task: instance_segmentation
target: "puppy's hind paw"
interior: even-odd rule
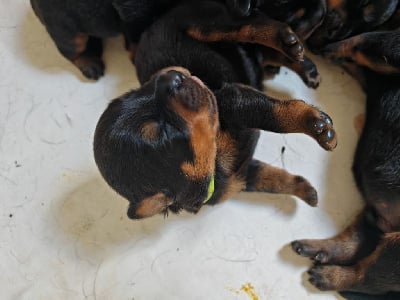
[[[329,261],[329,257],[328,252],[320,248],[318,244],[318,241],[308,240],[296,240],[291,243],[291,246],[294,252],[304,257],[307,257],[313,260],[318,263],[326,263]]]
[[[72,62],[80,69],[80,70],[85,77],[89,79],[96,80],[97,80],[104,75],[104,71],[105,67],[103,62],[101,58],[88,56],[81,56],[77,58]]]
[[[320,290],[322,291],[337,290],[346,290],[352,287],[357,279],[355,273],[351,267],[346,267],[331,265],[316,265],[307,272],[310,275],[309,282]]]
[[[295,179],[296,188],[295,189],[294,194],[305,201],[308,204],[313,207],[317,206],[318,200],[317,192],[316,191],[312,185],[304,178],[300,176],[296,176]]]

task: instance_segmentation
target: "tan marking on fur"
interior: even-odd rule
[[[173,101],[172,105],[175,111],[186,121],[190,134],[191,145],[194,152],[194,163],[184,162],[181,167],[183,172],[192,179],[200,179],[211,174],[214,174],[217,148],[216,143],[216,136],[218,125],[218,120],[216,114],[210,118],[210,114],[208,106],[196,112],[185,108],[179,101]]]
[[[258,172],[256,176],[255,191],[263,191],[273,193],[285,194],[289,194],[294,195],[306,201],[307,203],[310,198],[315,195],[315,191],[312,187],[308,181],[303,178],[299,183],[296,179],[301,177],[291,174],[285,170],[263,163]],[[316,203],[308,203],[312,205],[315,205]]]
[[[303,101],[299,100],[286,100],[282,101],[274,107],[274,114],[279,122],[282,132],[301,133],[312,134],[308,126],[307,121],[314,115],[315,119],[319,118],[320,112],[315,108],[307,104]]]
[[[144,140],[148,141],[152,141],[156,140],[159,135],[159,127],[157,122],[146,122],[141,129],[141,134]]]
[[[339,290],[346,290],[361,282],[364,276],[361,274],[356,266],[344,267],[346,266],[324,266],[320,273],[325,279],[325,280],[329,282],[330,289]]]
[[[260,166],[260,168],[256,176],[256,181],[255,186],[256,190],[261,191],[265,191],[265,190],[278,193],[283,193],[292,194],[295,189],[294,178],[295,176],[282,169],[266,164]]]
[[[358,135],[359,136],[360,136],[363,130],[365,123],[365,114],[358,114],[354,119],[354,127]]]
[[[393,235],[391,234],[385,234],[384,238],[382,239],[374,251],[368,256],[359,261],[356,266],[357,268],[357,281],[355,281],[356,284],[362,282],[370,266],[376,263],[381,255],[381,253],[389,246],[387,245],[393,242],[397,242],[396,243],[400,241],[400,237],[397,235],[400,233],[394,233]]]
[[[129,54],[127,55],[129,55],[129,59],[134,63],[137,50],[137,45],[132,43],[130,43],[127,50]]]
[[[158,193],[154,195],[143,200],[142,201],[139,207],[136,209],[135,214],[140,218],[142,218],[149,217],[162,212],[164,210],[170,205],[174,202],[170,199],[166,198],[166,196],[162,193]]]
[[[238,153],[238,149],[236,148],[236,144],[235,140],[231,137],[229,133],[221,131],[217,133],[217,159],[224,173],[230,176],[233,171],[233,166],[237,157]]]
[[[364,211],[362,211],[355,219],[345,230],[333,237],[328,239],[310,239],[300,240],[299,242],[304,245],[307,245],[307,247],[311,253],[311,257],[320,251],[324,251],[329,254],[329,262],[337,264],[345,264],[354,263],[353,260],[358,251],[358,250],[361,245],[361,241],[358,237],[358,231],[360,230],[359,226],[365,226],[362,224],[364,217]],[[322,263],[328,263],[328,261],[322,261]]]
[[[303,17],[305,13],[305,9],[303,8],[301,8],[295,12],[295,15],[297,19],[301,18]]]
[[[226,200],[231,198],[232,197],[245,189],[246,183],[245,185],[245,180],[241,179],[234,175],[230,177],[229,176],[225,190],[218,201],[219,203]]]
[[[377,72],[386,74],[399,73],[400,71],[400,70],[392,65],[385,63],[373,62],[375,61],[370,60],[370,58],[366,56],[362,53],[358,51],[353,55],[353,59],[358,63],[356,64],[367,67]]]
[[[77,54],[78,55],[86,50],[87,43],[88,39],[88,35],[84,33],[78,33],[75,38],[74,37],[73,43],[75,46],[75,51]]]
[[[218,32],[204,33],[200,30],[196,28],[191,28],[187,30],[187,33],[194,38],[200,41],[208,42],[229,41],[234,42],[253,43],[263,45],[277,50],[281,52],[282,50],[282,43],[280,39],[280,31],[284,29],[285,24],[272,20],[268,20],[268,24],[258,25],[246,25],[242,26],[239,30],[235,31],[227,32]]]
[[[344,1],[342,0],[328,0],[328,8],[331,9],[336,9],[342,6]],[[349,0],[351,1],[353,0]]]
[[[355,36],[339,42],[338,47],[336,51],[332,51],[331,56],[336,57],[353,57],[354,55],[354,49],[358,44],[362,43],[362,36]]]
[[[384,240],[386,240],[388,244],[399,244],[400,242],[400,232],[393,232],[391,233],[386,233],[384,237]]]

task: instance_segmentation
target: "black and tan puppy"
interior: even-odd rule
[[[227,4],[234,14],[241,17],[245,17],[249,16],[256,11],[260,11],[275,19],[289,24],[291,27],[302,40],[306,40],[322,22],[326,13],[326,4],[325,0],[310,0],[306,1],[288,0],[226,0]]]
[[[312,50],[318,53],[324,46],[333,42],[340,41],[347,38],[361,33],[374,31],[385,23],[390,23],[392,19],[396,19],[396,9],[398,12],[398,0],[326,0],[327,6],[327,10],[326,15],[322,24],[313,34],[308,40],[308,44]]]
[[[128,49],[132,52],[132,57],[136,45],[140,38],[141,33],[160,15],[179,0],[87,0],[83,1],[75,0],[31,0],[31,4],[36,14],[46,28],[61,54],[69,60],[80,69],[84,76],[91,79],[97,79],[104,74],[104,64],[102,60],[102,54],[103,50],[102,39],[122,33],[125,35]]]
[[[353,223],[342,233],[333,238],[324,240],[302,240],[293,242],[292,247],[298,254],[311,258],[318,263],[309,271],[311,283],[322,290],[354,291],[370,294],[385,294],[389,292],[400,292],[400,105],[400,31],[393,32],[378,32],[368,33],[327,46],[324,50],[325,55],[335,61],[340,62],[361,82],[367,95],[366,118],[354,158],[353,173],[358,187],[366,203],[366,208]],[[374,58],[385,56],[386,65]]]
[[[296,38],[286,25],[272,20],[261,14],[252,19],[253,23],[235,23],[225,5],[211,1],[200,1],[189,5],[179,6],[156,22],[143,34],[138,47],[135,63],[141,87],[111,102],[99,120],[94,139],[95,160],[102,175],[109,185],[130,202],[128,213],[129,218],[142,218],[161,213],[185,211],[197,213],[204,203],[215,204],[242,190],[292,194],[297,196],[313,206],[318,202],[316,192],[307,180],[252,158],[259,135],[259,129],[283,133],[299,132],[307,134],[315,139],[324,149],[331,150],[336,146],[336,137],[330,118],[318,109],[298,100],[282,101],[270,98],[261,92],[263,73],[263,48],[256,45],[221,42],[235,40],[270,46],[283,52],[288,56],[297,57],[299,49]],[[214,43],[202,43],[189,35],[212,41]],[[209,25],[213,19],[213,28],[220,27],[224,30],[214,31]],[[306,65],[299,64],[305,73],[309,72]]]

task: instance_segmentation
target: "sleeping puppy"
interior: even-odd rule
[[[326,13],[326,4],[325,0],[310,0],[306,1],[286,0],[226,0],[227,4],[234,14],[241,17],[246,17],[258,10],[277,20],[288,23],[291,27],[302,40],[306,40],[313,32],[321,24]]]
[[[135,46],[139,40],[141,34],[153,21],[156,18],[173,5],[177,0],[87,0],[83,1],[75,0],[31,0],[31,4],[34,11],[46,28],[61,54],[79,68],[83,75],[88,78],[96,80],[104,74],[104,64],[102,60],[102,39],[114,36],[123,32],[126,39],[126,45],[132,56],[134,56]]]
[[[357,186],[366,202],[366,208],[345,231],[333,238],[324,240],[302,240],[293,242],[292,247],[298,254],[313,259],[317,264],[309,271],[311,283],[321,290],[353,291],[369,294],[385,294],[389,292],[400,292],[400,106],[400,47],[400,31],[395,32],[378,32],[368,33],[327,46],[323,51],[327,57],[343,64],[348,71],[360,81],[367,95],[366,115],[365,124],[355,153],[353,171]],[[374,59],[374,55],[378,57],[386,56],[386,66]]]
[[[317,202],[316,191],[307,180],[252,158],[259,135],[259,129],[282,133],[304,133],[312,137],[327,151],[336,147],[336,135],[330,118],[318,109],[298,100],[276,100],[262,93],[264,46],[268,45],[285,53],[276,56],[289,57],[299,57],[298,41],[287,25],[274,21],[261,14],[249,19],[252,23],[237,22],[225,5],[214,1],[199,1],[177,7],[154,23],[142,36],[137,50],[135,63],[139,80],[142,86],[111,102],[98,122],[94,139],[94,154],[97,165],[106,182],[121,195],[129,200],[128,217],[135,219],[185,210],[196,214],[204,204],[215,204],[243,190],[291,194],[297,196],[314,207]],[[309,65],[298,62],[298,71],[310,74]],[[204,39],[210,43],[200,42],[191,36]],[[253,44],[231,43],[235,41],[252,43]],[[213,19],[213,28],[208,26]]]
[[[235,17],[245,18],[257,13],[261,12],[276,20],[289,24],[298,37],[303,41],[309,38],[316,28],[320,26],[326,13],[326,4],[325,0],[311,0],[304,2],[293,0],[238,0],[226,0],[227,6]],[[275,59],[271,59],[271,64],[267,64],[264,69],[266,75],[273,75],[278,74],[280,70],[279,66],[281,65]],[[311,84],[305,83],[310,87],[314,88],[318,87],[320,79],[318,79],[316,83]],[[291,66],[286,66],[291,68]]]
[[[379,29],[384,23],[390,23],[393,19],[397,19],[399,10],[398,4],[399,0],[326,0],[327,4],[327,12],[322,24],[313,34],[308,40],[308,44],[311,50],[317,53],[325,46],[330,43],[339,41],[358,34],[366,32],[370,32]],[[394,29],[393,28],[385,28],[387,29]],[[399,24],[396,25],[398,29]]]

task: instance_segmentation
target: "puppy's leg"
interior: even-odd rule
[[[371,253],[378,243],[381,235],[381,233],[377,227],[369,224],[365,210],[359,214],[355,221],[341,233],[334,237],[329,239],[309,239],[293,241],[291,244],[294,251],[302,256],[310,258],[318,263],[326,264],[345,265],[354,263],[358,259]]]
[[[198,40],[206,42],[212,42],[225,41],[234,42],[253,43],[263,45],[275,49],[291,59],[297,61],[302,61],[304,53],[304,48],[299,39],[289,26],[284,23],[274,20],[259,12],[255,12],[247,18],[234,18],[227,8],[220,4],[209,2],[207,6],[199,7],[197,11],[188,17],[190,23],[186,22],[183,26],[189,35]]]
[[[322,22],[325,16],[327,9],[326,0],[313,0],[303,1],[287,0],[285,1],[266,1],[258,8],[262,11],[274,18],[289,24],[299,37],[304,40],[307,39]]]
[[[336,147],[337,141],[332,121],[328,115],[318,109],[299,100],[277,100],[270,97],[255,89],[239,84],[227,84],[222,88],[215,92],[218,104],[221,128],[229,129],[238,129],[255,128],[278,133],[303,133],[313,137],[325,150],[332,150]]]
[[[84,33],[77,33],[76,35],[62,34],[58,30],[57,33],[49,32],[56,44],[61,54],[78,67],[85,77],[96,80],[104,75],[104,64],[101,58],[103,49],[102,42],[99,38],[90,37]]]
[[[265,66],[273,66],[275,67],[284,66],[292,70],[298,74],[306,85],[311,88],[317,88],[321,81],[321,77],[319,73],[315,64],[306,56],[304,56],[304,60],[300,62],[293,61],[284,56],[280,53],[272,49],[265,48],[261,51],[263,51],[264,62],[263,62]]]
[[[310,1],[304,1],[302,4],[305,6],[300,8],[293,14],[293,17],[286,20],[288,24],[289,23],[296,33],[299,36],[305,40],[320,26],[325,16],[327,9],[326,0],[314,0]]]
[[[329,290],[350,291],[361,292],[369,294],[383,294],[392,291],[400,291],[400,267],[399,263],[400,243],[400,233],[386,234],[372,254],[351,266],[317,265],[312,268],[307,272],[310,274],[310,282],[321,290]]]
[[[246,178],[246,187],[245,191],[253,191],[294,195],[302,199],[311,206],[316,206],[318,201],[317,198],[317,192],[306,179],[300,176],[293,175],[282,169],[277,168],[257,160],[252,160],[249,165]]]
[[[400,31],[390,31],[386,32],[370,32],[358,35],[353,37],[336,43],[330,44],[322,50],[322,54],[326,57],[334,61],[339,63],[351,61],[360,66],[366,67],[379,73],[391,74],[394,73],[400,73],[400,53],[398,47],[400,43]]]

